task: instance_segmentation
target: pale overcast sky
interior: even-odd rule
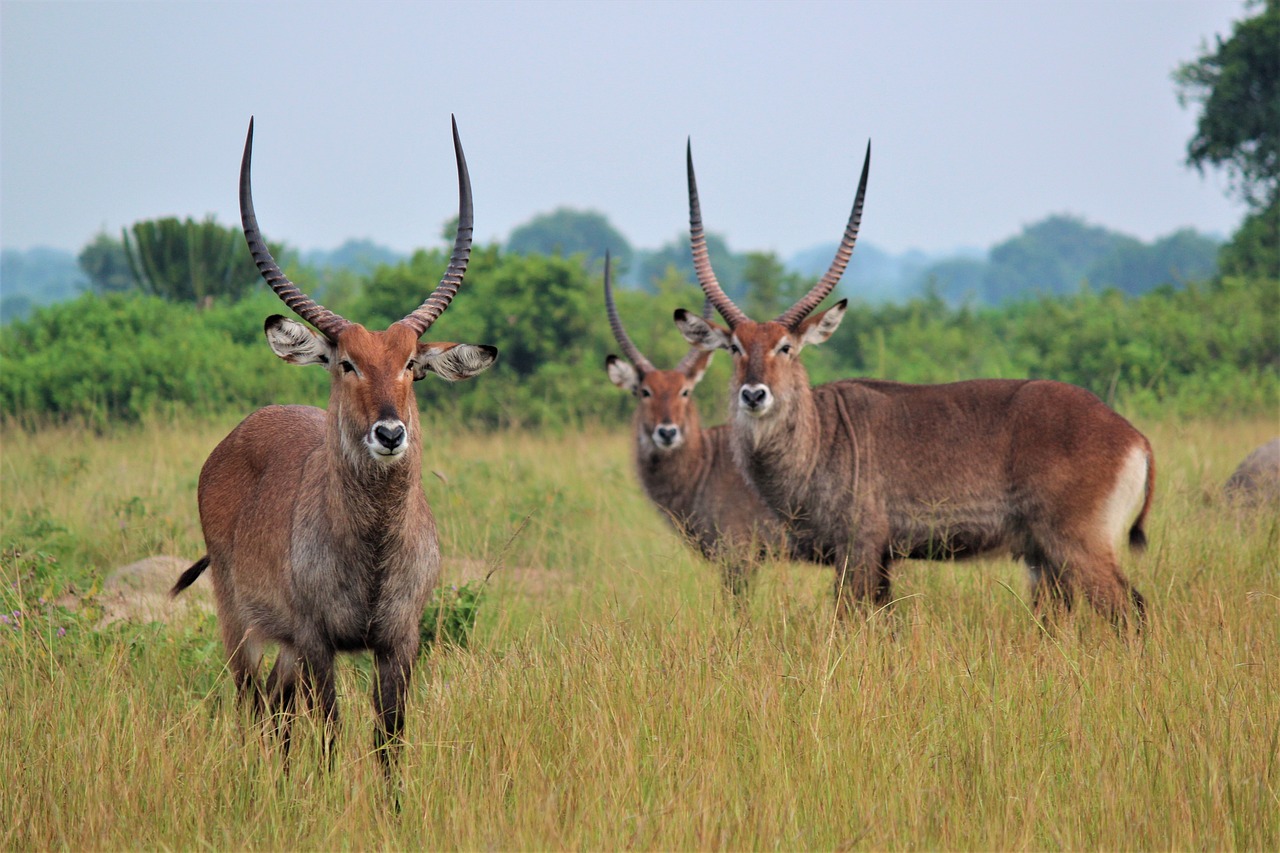
[[[684,143],[692,135],[706,224],[738,250],[774,250],[784,256],[840,237],[868,137],[874,150],[862,238],[890,251],[990,246],[1049,214],[1064,212],[1148,240],[1186,226],[1226,236],[1237,226],[1244,208],[1225,197],[1222,175],[1200,176],[1182,165],[1196,112],[1179,108],[1169,73],[1247,12],[1239,0],[1136,2],[535,2],[3,2],[0,18],[0,244],[20,250],[42,244],[76,251],[103,228],[113,233],[138,219],[214,214],[225,224],[237,223],[236,181],[246,125],[256,115],[254,200],[266,236],[301,249],[334,248],[349,237],[366,237],[399,250],[440,244],[440,226],[457,208],[448,116],[456,113],[473,180],[478,238],[504,240],[513,227],[560,205],[600,211],[637,247],[653,248],[687,232]]]

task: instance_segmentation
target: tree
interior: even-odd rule
[[[601,267],[606,251],[610,252],[619,272],[625,271],[632,257],[632,248],[624,236],[612,226],[604,215],[596,212],[560,208],[552,212],[536,216],[527,223],[516,228],[509,237],[506,248],[510,253],[556,255],[564,257],[580,253],[586,254],[589,268]]]
[[[813,279],[788,271],[773,252],[748,252],[742,278],[747,289],[744,307],[749,316],[772,317],[779,315],[806,294],[813,284]]]
[[[221,227],[211,216],[200,222],[190,219],[168,218],[138,222],[122,232],[122,240],[128,265],[139,288],[145,292],[174,301],[202,303],[212,299],[237,300],[261,281],[240,229]],[[284,251],[273,244],[270,250],[279,261]]]
[[[1203,106],[1196,132],[1188,144],[1187,163],[1202,172],[1207,164],[1226,168],[1240,197],[1257,212],[1275,201],[1280,183],[1280,0],[1265,0],[1250,5],[1263,7],[1258,15],[1235,23],[1230,39],[1216,38],[1216,50],[1206,50],[1197,60],[1181,65],[1173,74],[1182,107],[1194,102]]]
[[[1230,39],[1216,38],[1216,49],[1180,66],[1174,74],[1180,104],[1199,103],[1202,109],[1195,134],[1189,142],[1187,163],[1202,172],[1207,164],[1228,169],[1234,192],[1250,206],[1250,212],[1229,244],[1223,247],[1219,261],[1222,274],[1253,275],[1280,279],[1280,46],[1280,0],[1266,0],[1249,4],[1262,12],[1235,24]]]
[[[82,249],[77,259],[80,268],[89,279],[91,289],[99,293],[123,292],[134,288],[136,283],[122,242],[113,238],[104,231],[99,233],[94,239]]]

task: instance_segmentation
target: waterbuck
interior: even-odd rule
[[[1133,608],[1140,623],[1145,602],[1120,571],[1116,544],[1126,532],[1133,549],[1145,546],[1143,526],[1153,498],[1154,460],[1148,439],[1090,392],[1068,384],[1038,380],[977,380],[938,385],[914,385],[866,379],[848,379],[812,387],[798,356],[805,345],[823,343],[836,331],[848,305],[844,299],[821,313],[811,313],[837,284],[849,261],[861,222],[870,158],[869,143],[854,204],[832,265],[808,293],[774,320],[756,323],[725,295],[712,270],[704,237],[691,150],[687,154],[692,253],[700,286],[727,324],[727,329],[681,309],[674,318],[688,342],[707,350],[728,349],[733,357],[730,405],[733,453],[741,470],[785,523],[795,545],[813,559],[835,567],[836,613],[846,616],[855,601],[889,604],[891,564],[901,558],[948,559],[1008,551],[1028,565],[1037,607],[1049,600],[1068,607],[1078,589],[1097,610],[1120,623]]]
[[[473,219],[469,177],[455,122],[453,131],[460,195],[459,216],[452,258],[438,287],[416,310],[379,333],[334,314],[308,297],[281,272],[259,232],[250,187],[253,124],[251,119],[241,167],[240,200],[243,229],[254,260],[273,292],[318,331],[277,314],[265,320],[265,335],[274,353],[291,364],[319,364],[331,374],[328,410],[302,406],[271,406],[250,414],[212,451],[199,477],[198,504],[208,554],[182,574],[171,592],[174,596],[211,568],[221,633],[240,697],[260,712],[264,703],[276,712],[291,712],[297,690],[325,716],[328,750],[337,718],[333,663],[337,652],[372,650],[376,672],[373,700],[377,716],[375,743],[386,767],[404,726],[405,689],[419,647],[419,621],[438,578],[440,556],[436,526],[421,485],[422,436],[412,383],[432,372],[447,380],[467,379],[489,367],[498,355],[495,347],[418,341],[449,305],[463,281],[471,246]],[[266,643],[279,644],[279,654],[263,688],[258,676]]]
[[[713,353],[692,347],[673,370],[657,370],[633,343],[623,327],[612,294],[609,258],[606,254],[604,292],[609,324],[626,360],[610,354],[604,363],[611,382],[634,395],[638,401],[634,422],[636,468],[643,490],[677,531],[707,559],[719,563],[725,588],[736,597],[747,591],[760,559],[784,546],[782,526],[743,477],[731,456],[729,429],[725,424],[703,430],[692,392],[704,374]]]

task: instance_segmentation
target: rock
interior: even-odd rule
[[[169,591],[181,573],[193,564],[194,560],[169,556],[154,556],[116,569],[106,579],[98,599],[105,611],[100,626],[123,620],[143,622],[157,621],[166,622],[187,614],[194,608],[209,612],[214,610],[210,584],[202,578],[175,599],[169,598]]]
[[[1280,504],[1280,438],[1276,438],[1254,450],[1236,469],[1224,486],[1224,492],[1232,501],[1257,505],[1266,504]]]

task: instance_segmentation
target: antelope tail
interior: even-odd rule
[[[196,563],[184,571],[170,591],[170,597],[175,597],[194,582],[210,565],[210,557],[206,554],[201,557]]]

